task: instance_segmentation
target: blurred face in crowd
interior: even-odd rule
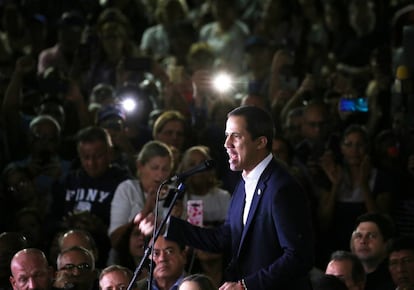
[[[199,150],[193,150],[183,158],[182,163],[183,161],[182,171],[184,172],[203,163],[203,162],[207,160],[207,156]],[[211,183],[211,178],[214,177],[214,171],[208,170],[210,171],[203,171],[188,177],[187,182],[188,186],[195,188],[206,186]]]
[[[144,254],[145,241],[145,237],[143,233],[142,234],[138,227],[134,227],[130,235],[129,244],[129,250],[130,254],[134,257],[142,257]]]
[[[289,153],[288,145],[282,140],[278,139],[273,139],[272,146],[272,152],[275,157],[283,161],[287,164],[290,164],[291,162],[290,158]]]
[[[142,184],[143,188],[146,193],[151,193],[156,191],[161,183],[169,177],[171,173],[172,167],[172,161],[170,156],[155,156],[144,163],[138,161],[137,164],[139,178]]]
[[[326,112],[323,107],[316,105],[306,109],[303,116],[302,135],[309,140],[316,142],[323,140],[327,133],[327,125]]]
[[[376,223],[372,222],[361,222],[356,229],[352,235],[351,240],[351,249],[354,254],[363,262],[372,262],[381,261],[381,259],[385,257],[386,253],[386,243]]]
[[[173,146],[178,149],[181,150],[184,144],[185,136],[185,130],[183,122],[182,122],[178,120],[173,120],[166,122],[166,123],[156,135],[154,139],[158,140],[167,144],[168,145]]]
[[[35,200],[36,196],[35,187],[32,181],[28,175],[23,172],[19,170],[15,170],[10,172],[7,176],[7,191],[11,196],[12,200],[19,205],[29,204]]]
[[[121,25],[113,22],[108,22],[103,25],[100,34],[101,43],[104,50],[109,59],[117,59],[122,56],[125,44],[126,33]]]
[[[112,271],[105,274],[101,277],[99,282],[99,286],[101,290],[116,290],[125,289],[128,287],[131,277],[124,271],[118,270],[114,270],[116,271]]]
[[[34,158],[39,159],[43,162],[46,163],[50,161],[51,156],[56,153],[58,149],[59,139],[59,134],[58,130],[55,125],[51,122],[47,121],[42,121],[32,127],[31,132],[31,150]]]
[[[352,262],[349,260],[331,260],[328,265],[324,274],[333,275],[339,278],[344,281],[348,289],[357,290],[361,290],[365,289],[363,283],[356,284],[352,277]]]
[[[414,289],[414,250],[405,249],[403,250],[391,252],[389,256],[389,270],[391,274],[394,284],[398,286],[398,289]]]
[[[367,145],[365,143],[363,136],[358,132],[355,132],[348,134],[344,139],[341,145],[341,151],[344,157],[345,162],[346,162],[350,165],[357,165],[361,164],[362,161],[366,154],[366,149]]]
[[[81,163],[83,168],[87,173],[91,177],[95,178],[100,176],[104,174],[109,167],[111,160],[111,155],[109,146],[102,141],[96,141],[92,142],[81,142],[78,146],[78,152]]]
[[[82,251],[74,250],[69,251],[60,255],[57,262],[57,266],[58,270],[57,277],[62,280],[64,284],[71,283],[75,284],[81,289],[89,289],[93,282],[96,277],[94,262],[90,255],[88,255]]]

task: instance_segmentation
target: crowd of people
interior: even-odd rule
[[[134,287],[146,290],[149,282],[156,289],[269,289],[280,287],[295,289],[414,289],[414,57],[414,6],[411,1],[361,0],[123,0],[91,1],[36,0],[26,1],[0,0],[0,90],[1,100],[0,137],[0,225],[1,289],[53,288],[126,289],[151,240],[140,223],[156,211],[159,220],[169,213],[167,202],[178,186],[183,191],[173,208],[168,232],[153,243],[152,257],[146,261]],[[175,177],[209,160],[214,160],[214,168],[180,180]],[[184,222],[197,210],[201,207],[200,233]]]

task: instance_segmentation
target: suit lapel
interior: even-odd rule
[[[243,181],[239,182],[238,186],[234,193],[234,202],[235,206],[232,207],[232,211],[231,214],[233,218],[232,225],[234,229],[233,232],[233,245],[232,249],[238,249],[240,239],[241,239],[243,228],[243,213],[245,201],[244,181],[242,180]]]
[[[247,219],[246,223],[243,229],[238,249],[238,254],[239,254],[245,238],[250,226],[256,211],[257,211],[260,200],[261,200],[264,193],[264,184],[258,184],[255,191],[251,205]],[[243,217],[243,212],[241,214]]]

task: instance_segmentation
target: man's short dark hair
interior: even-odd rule
[[[272,118],[270,114],[264,110],[258,107],[254,106],[241,106],[229,112],[227,116],[240,116],[245,118],[246,124],[246,129],[250,134],[253,140],[263,136],[267,138],[267,143],[266,147],[270,152],[272,149],[272,144],[274,128],[274,124]]]
[[[366,213],[364,214],[359,216],[356,220],[356,228],[360,223],[365,222],[372,222],[376,224],[385,242],[394,237],[395,235],[395,227],[393,221],[387,216],[383,214],[377,213]]]
[[[351,275],[352,279],[355,283],[362,282],[366,280],[366,276],[365,271],[360,259],[354,254],[350,252],[341,250],[339,250],[332,253],[330,259],[332,261],[350,261],[352,265],[352,270]]]
[[[90,126],[79,131],[77,135],[77,142],[78,144],[83,143],[91,143],[95,142],[100,141],[104,143],[109,147],[112,147],[112,142],[109,133],[103,128],[96,126]]]
[[[405,250],[412,251],[414,254],[414,236],[400,236],[391,240],[391,241],[388,246],[388,252],[390,255],[393,251],[394,252]]]

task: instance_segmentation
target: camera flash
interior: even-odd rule
[[[225,92],[229,91],[232,87],[232,81],[231,76],[225,73],[221,73],[219,74],[213,78],[213,87],[220,92],[224,93]]]

